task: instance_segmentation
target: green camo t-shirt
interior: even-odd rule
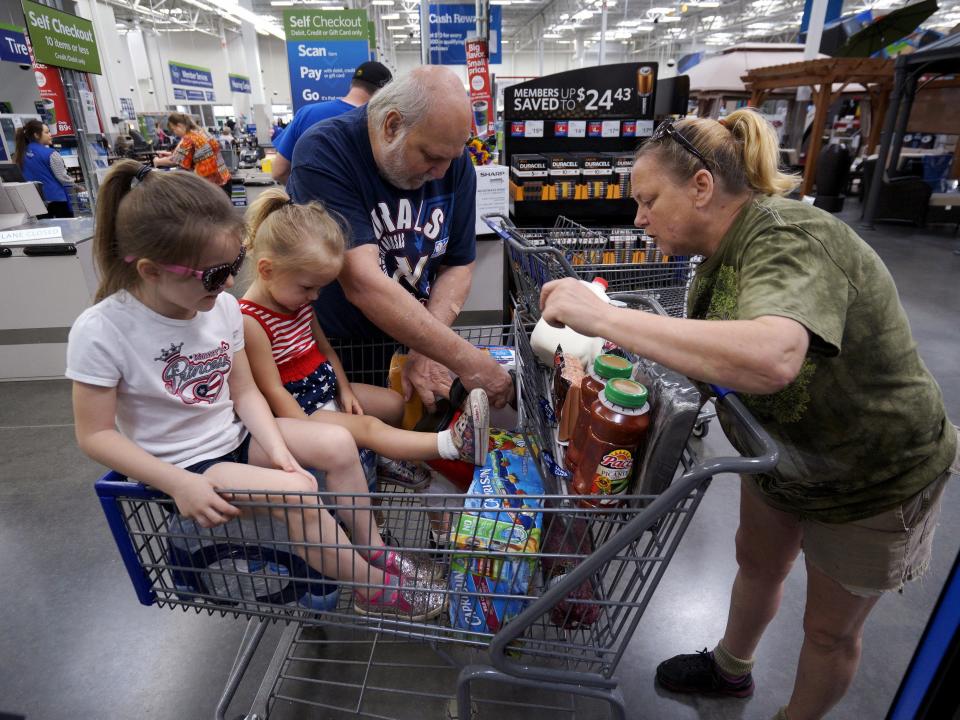
[[[780,462],[773,472],[757,480],[773,506],[826,522],[847,522],[877,514],[914,495],[944,472],[954,458],[957,436],[946,414],[939,387],[920,358],[892,278],[877,254],[844,223],[810,205],[777,197],[758,196],[745,207],[723,239],[717,252],[699,266],[689,293],[689,317],[701,319],[748,320],[764,316],[783,316],[800,322],[810,332],[810,348],[798,377],[786,388],[772,395],[743,395],[744,402],[780,445]],[[744,453],[746,445],[721,414],[723,427],[738,450]]]

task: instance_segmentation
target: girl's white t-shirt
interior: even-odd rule
[[[126,291],[119,291],[84,311],[73,325],[68,339],[66,376],[72,380],[99,386],[117,388],[117,427],[122,434],[155,457],[181,467],[223,455],[237,448],[247,432],[235,413],[228,382],[235,352],[244,347],[242,318],[236,298],[223,291],[212,309],[187,320],[174,320],[154,312]]]

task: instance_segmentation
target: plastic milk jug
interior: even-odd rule
[[[538,359],[548,367],[552,367],[554,354],[559,344],[565,353],[569,353],[577,357],[585,367],[589,365],[602,349],[603,339],[584,336],[567,327],[557,328],[549,325],[542,317],[536,325],[530,338],[531,346]],[[597,276],[592,282],[580,281],[604,301],[608,301],[606,294],[607,280]]]

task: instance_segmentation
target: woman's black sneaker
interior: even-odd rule
[[[752,674],[748,673],[735,681],[730,680],[723,676],[714,659],[713,652],[705,650],[692,654],[678,655],[663,662],[657,667],[656,680],[664,688],[673,692],[712,695],[723,695],[744,698],[751,696],[754,690]]]

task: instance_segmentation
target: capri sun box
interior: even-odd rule
[[[520,446],[521,455],[499,448],[488,453],[486,466],[476,469],[468,494],[480,497],[467,497],[452,538],[455,549],[464,551],[453,555],[448,585],[453,592],[450,601],[450,620],[453,627],[478,632],[494,632],[522,611],[527,601],[519,597],[527,595],[536,566],[536,554],[539,550],[542,532],[542,499],[528,496],[543,494],[544,490],[534,459]]]

